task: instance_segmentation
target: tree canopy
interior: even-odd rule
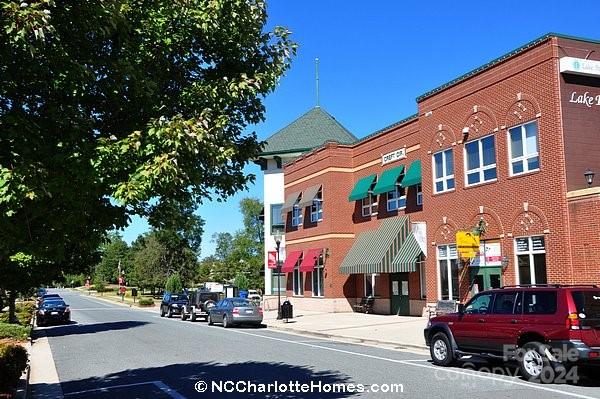
[[[131,214],[146,216],[154,227],[178,233],[185,218],[168,227],[173,208],[189,208],[207,198],[223,199],[246,187],[255,177],[242,172],[245,165],[258,155],[262,145],[246,127],[264,120],[263,97],[274,90],[289,65],[296,48],[287,29],[279,27],[266,31],[267,11],[263,0],[131,0],[113,1],[41,0],[29,2],[0,0],[0,197],[0,288],[17,289],[4,283],[9,269],[19,270],[52,263],[57,272],[43,274],[50,281],[62,268],[71,271],[94,263],[106,231],[125,226]],[[199,247],[192,234],[186,238],[194,251]],[[25,255],[15,261],[15,254]]]

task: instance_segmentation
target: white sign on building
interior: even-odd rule
[[[399,160],[402,159],[406,158],[406,150],[407,149],[404,148],[382,155],[382,166]]]
[[[571,57],[561,57],[560,60],[560,73],[569,73],[590,76],[600,76],[600,61],[584,59],[577,58]]]

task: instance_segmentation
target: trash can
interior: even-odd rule
[[[240,290],[239,293],[239,297],[244,298],[248,298],[248,291],[242,290]]]
[[[293,318],[293,306],[290,301],[284,301],[281,306],[281,311],[282,319],[289,319]]]

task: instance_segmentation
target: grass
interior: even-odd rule
[[[0,322],[0,339],[10,339],[18,341],[23,341],[27,340],[30,335],[31,331],[31,327],[27,326],[23,326],[16,324],[11,324]]]

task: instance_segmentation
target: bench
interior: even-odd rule
[[[374,297],[370,296],[369,297],[365,297],[361,299],[359,303],[353,305],[353,308],[355,312],[361,312],[366,314],[373,313],[374,301]]]

